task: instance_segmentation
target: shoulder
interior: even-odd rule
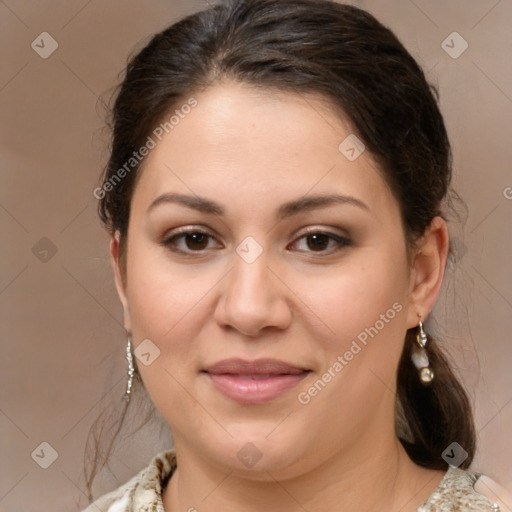
[[[450,466],[437,488],[423,505],[418,508],[418,512],[432,512],[451,511],[455,510],[463,512],[481,512],[485,511],[494,512],[512,512],[509,508],[505,508],[506,495],[503,493],[505,499],[498,500],[496,493],[485,491],[485,483],[492,480],[480,473],[470,470],[465,470]]]
[[[162,491],[168,480],[176,467],[176,458],[174,450],[169,450],[158,454],[151,461],[148,466],[144,468],[127,482],[116,489],[102,496],[96,500],[81,512],[106,512],[159,511],[163,511],[162,498]]]
[[[506,489],[488,476],[482,474],[477,480],[473,488],[479,493],[485,496],[490,500],[498,504],[501,512],[512,512],[512,493],[510,490]]]
[[[127,512],[131,510],[131,497],[139,483],[143,472],[141,472],[118,488],[102,496],[96,500],[81,512]]]

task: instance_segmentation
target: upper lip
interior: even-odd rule
[[[253,361],[249,361],[238,358],[223,359],[207,367],[202,371],[212,374],[258,375],[266,375],[299,374],[309,370],[305,368],[284,362],[280,360],[267,358],[258,359]]]

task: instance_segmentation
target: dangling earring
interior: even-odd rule
[[[134,363],[134,359],[132,349],[132,339],[129,335],[126,350],[126,358],[128,362],[128,372],[127,370],[128,378],[126,390],[124,397],[128,402],[130,401],[133,383],[133,380],[135,372]]]
[[[419,371],[419,375],[420,379],[423,384],[428,384],[434,379],[434,372],[429,366],[429,361],[427,353],[425,349],[428,339],[426,332],[424,331],[420,315],[419,326],[419,332],[417,333],[416,340],[419,348],[414,348],[411,356],[411,360]]]

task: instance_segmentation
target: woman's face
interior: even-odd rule
[[[418,318],[410,306],[411,279],[399,207],[368,152],[353,144],[350,127],[319,99],[275,92],[266,94],[244,85],[225,82],[194,96],[197,103],[170,128],[150,151],[132,199],[127,248],[127,283],[121,288],[116,265],[118,287],[125,310],[125,326],[133,335],[140,373],[151,398],[171,428],[177,449],[223,467],[262,478],[294,476],[323,462],[339,452],[354,453],[394,433],[395,376],[406,330],[417,325]]]

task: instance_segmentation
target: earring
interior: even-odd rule
[[[135,374],[133,353],[132,348],[132,340],[131,335],[128,339],[126,350],[126,357],[128,364],[128,372],[127,370],[128,378],[126,390],[124,397],[128,402],[130,401],[133,383],[134,374]]]
[[[420,315],[419,326],[419,332],[417,333],[416,340],[419,347],[414,349],[410,359],[419,371],[419,375],[420,379],[423,384],[428,384],[434,379],[434,372],[429,366],[429,361],[427,353],[425,349],[428,339],[426,332],[424,331]]]

